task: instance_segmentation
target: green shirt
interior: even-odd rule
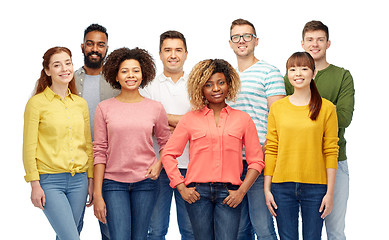
[[[354,100],[355,90],[352,76],[348,70],[330,64],[327,68],[317,72],[315,79],[315,83],[319,92],[322,97],[332,102],[336,107],[339,129],[338,133],[339,141],[338,143],[339,147],[339,152],[338,161],[342,161],[347,159],[346,152],[346,141],[344,136],[345,130],[351,123],[354,109]],[[289,81],[286,74],[284,78],[285,82],[285,87],[287,95],[291,95],[295,90]]]

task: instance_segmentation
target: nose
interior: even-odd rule
[[[296,76],[300,76],[301,74],[301,70],[300,69],[296,69]]]
[[[220,86],[219,88],[218,84],[214,84],[212,88],[212,91],[215,92],[216,92],[220,90]]]
[[[98,46],[97,48],[97,43],[95,43],[94,45],[93,43],[92,50],[92,51],[97,52]]]

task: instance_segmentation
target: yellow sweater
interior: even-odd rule
[[[269,114],[268,123],[266,153],[264,175],[273,176],[272,182],[276,183],[289,182],[293,182],[317,184],[327,184],[326,168],[337,168],[338,146],[338,124],[336,112],[334,105],[326,99],[322,98],[322,106],[319,114],[315,122],[309,118],[309,106],[296,106],[290,103],[288,96],[272,104]]]

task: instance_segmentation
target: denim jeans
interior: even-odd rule
[[[159,181],[159,192],[152,215],[149,228],[148,235],[148,240],[165,240],[165,236],[168,232],[171,204],[173,193],[175,198],[176,206],[177,220],[182,240],[194,240],[193,232],[188,214],[185,206],[185,202],[176,188],[174,189],[169,186],[170,181],[164,169],[160,172]],[[185,177],[187,169],[180,169],[181,174]]]
[[[242,211],[241,216],[238,236],[237,240],[254,240],[255,238],[254,232],[255,232],[259,240],[277,240],[277,236],[275,230],[273,218],[268,209],[266,205],[266,200],[264,194],[264,176],[262,172],[254,183],[249,190],[241,203],[242,207]],[[243,160],[243,173],[241,177],[243,182],[247,172],[247,162]]]
[[[276,217],[279,235],[281,240],[299,240],[298,227],[298,222],[300,209],[301,209],[302,223],[303,239],[308,240],[320,240],[323,226],[323,220],[319,211],[324,196],[325,196],[327,189],[327,185],[321,184],[312,184],[289,182],[283,183],[272,183],[271,187],[271,191],[278,208],[275,211],[277,215]]]
[[[194,203],[190,204],[186,202],[186,206],[192,226],[195,239],[198,240],[236,240],[238,232],[241,210],[241,203],[235,208],[230,207],[226,204],[222,204],[223,201],[229,194],[228,190],[237,190],[239,186],[226,183],[192,183],[187,186],[190,187],[195,187],[197,192],[200,194],[200,199]]]
[[[112,180],[104,179],[102,189],[103,198],[105,202],[107,211],[107,221],[110,237],[113,240],[143,240],[147,239],[147,232],[151,216],[158,191],[158,180],[145,179],[139,182],[131,183],[127,183],[117,182]]]
[[[334,192],[334,206],[332,211],[325,219],[325,223],[327,235],[327,240],[345,240],[346,238],[344,230],[345,230],[345,220],[347,205],[349,194],[349,176],[348,165],[347,160],[343,161],[339,161],[336,176]]]
[[[77,227],[79,223],[86,205],[88,190],[88,182],[86,173],[77,173],[73,176],[69,173],[61,173],[57,174],[40,174],[40,184],[45,194],[46,199],[46,203],[43,211],[57,235],[57,238],[64,240],[75,240],[80,239]]]
[[[102,238],[102,240],[110,240],[109,236],[109,232],[107,224],[104,224],[98,220],[97,220],[99,224],[101,234]],[[84,220],[83,222],[85,212],[85,208],[84,210],[81,217],[80,222],[78,226],[78,231],[80,234],[83,228]],[[59,240],[58,235],[56,239]]]

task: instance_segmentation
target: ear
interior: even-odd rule
[[[258,36],[257,38],[256,36],[255,42],[255,46],[258,46],[259,40]]]
[[[328,49],[330,47],[331,43],[331,41],[329,40],[327,41],[327,45],[326,49]]]
[[[84,51],[84,44],[83,43],[80,45],[81,47],[82,54]]]
[[[231,40],[229,40],[229,44],[231,48],[233,48],[233,44]]]
[[[159,52],[159,56],[161,61],[162,61],[162,54],[160,50]]]
[[[51,75],[48,69],[45,68],[44,70],[47,76],[51,76]]]
[[[304,50],[304,40],[301,40],[301,45]]]

